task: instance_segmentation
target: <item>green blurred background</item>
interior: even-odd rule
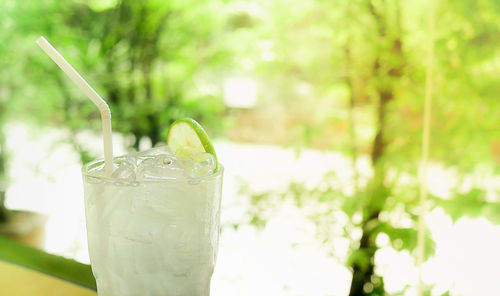
[[[0,219],[8,224],[16,204],[9,192],[14,178],[24,178],[13,173],[15,153],[36,153],[12,147],[21,126],[42,137],[47,130],[61,131],[48,150],[56,150],[63,145],[76,152],[78,165],[100,157],[100,116],[95,107],[34,43],[39,36],[44,35],[108,102],[112,111],[113,128],[124,150],[145,148],[164,141],[167,128],[175,119],[188,116],[201,122],[223,152],[244,151],[239,157],[227,157],[228,174],[245,157],[262,169],[283,164],[259,157],[263,147],[295,155],[284,162],[300,161],[308,152],[339,157],[334,163],[317,158],[306,167],[325,173],[313,181],[303,178],[282,178],[287,185],[264,189],[252,183],[252,176],[235,180],[227,200],[246,200],[223,230],[237,232],[244,226],[261,233],[284,207],[292,207],[309,220],[314,238],[328,257],[345,268],[348,280],[340,291],[328,289],[338,285],[335,272],[324,275],[326,280],[310,279],[302,286],[259,290],[261,295],[415,295],[416,280],[412,272],[405,283],[386,288],[387,268],[376,259],[383,249],[409,255],[414,267],[419,197],[418,167],[420,158],[428,30],[429,3],[425,1],[371,0],[265,0],[256,1],[188,0],[136,1],[129,0],[19,1],[0,1],[0,127],[3,131],[0,135]],[[500,2],[492,0],[466,1],[436,1],[434,88],[432,115],[428,206],[431,217],[435,214],[452,226],[464,221],[483,221],[477,233],[486,233],[485,226],[497,230],[500,223],[500,46]],[[424,276],[427,295],[495,295],[480,280],[464,287],[465,277],[439,280]],[[432,221],[428,223],[426,259],[437,258],[438,244],[431,228]],[[500,262],[498,256],[484,263],[492,268],[477,271],[490,281],[500,280],[491,264]],[[470,255],[466,252],[482,253],[482,245],[458,253],[457,262]],[[94,145],[82,135],[95,134]],[[267,177],[279,179],[282,175],[279,170]],[[498,247],[498,237],[485,237]],[[48,174],[36,166],[37,175]],[[292,166],[300,174],[303,166]]]

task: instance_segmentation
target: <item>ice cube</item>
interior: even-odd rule
[[[166,143],[161,141],[159,142],[154,145],[154,149],[155,148],[166,146]]]
[[[168,179],[183,178],[183,173],[182,164],[180,160],[176,157],[172,155],[158,155],[152,158],[144,159],[139,165],[137,169],[137,181],[146,180],[164,179]]]
[[[137,151],[129,153],[130,154],[125,155],[125,158],[130,162],[136,165],[136,166],[140,165],[143,161],[153,158],[154,158],[159,155],[173,155],[172,151],[171,150],[168,146],[164,145],[158,145],[153,148],[146,150],[138,152]]]
[[[208,153],[198,153],[185,160],[184,161],[184,171],[186,176],[192,178],[197,178],[207,176],[211,174],[215,171],[216,166],[216,162],[215,158],[212,154]]]
[[[100,177],[103,177],[104,175],[104,169],[105,165],[104,161],[97,163],[88,167],[88,174],[86,180],[87,182],[95,184],[100,183]],[[95,177],[97,178],[92,178]]]
[[[166,155],[173,155],[173,154],[169,146],[163,145],[158,145],[153,148],[139,152],[137,152],[137,155],[140,156],[147,156]]]
[[[118,158],[114,160],[115,167],[116,166],[117,167],[113,172],[110,178],[117,179],[131,181],[135,180],[135,168],[134,164],[129,161],[128,159],[124,158]]]

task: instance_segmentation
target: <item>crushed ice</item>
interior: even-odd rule
[[[215,171],[217,164],[214,156],[209,153],[200,153],[192,155],[189,157],[179,157],[173,154],[168,146],[158,146],[151,149],[139,152],[133,152],[123,156],[114,158],[113,161],[116,168],[113,172],[111,178],[116,180],[117,184],[124,183],[131,183],[152,180],[187,179],[195,179],[210,175]],[[101,176],[104,169],[104,164],[90,171],[92,176]]]

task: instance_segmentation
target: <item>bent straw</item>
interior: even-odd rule
[[[104,157],[105,165],[105,176],[110,177],[113,170],[113,165],[112,160],[113,154],[111,134],[112,136],[111,117],[111,113],[108,105],[86,81],[82,77],[64,58],[43,36],[42,36],[35,41],[44,51],[61,69],[88,97],[98,108],[101,114],[103,134]]]

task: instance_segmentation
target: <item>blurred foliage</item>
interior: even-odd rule
[[[267,42],[265,48],[271,48],[276,58],[267,63],[256,63],[254,68],[273,92],[266,92],[269,97],[281,98],[283,104],[297,106],[310,115],[295,123],[296,140],[290,143],[299,147],[322,147],[344,152],[351,157],[353,174],[350,182],[339,181],[334,172],[313,188],[293,183],[285,193],[271,192],[247,193],[252,200],[247,221],[262,225],[272,215],[270,207],[280,204],[276,200],[283,198],[305,209],[316,208],[310,215],[317,225],[319,238],[326,243],[340,235],[333,225],[344,224],[343,236],[352,241],[349,259],[338,258],[353,270],[353,282],[350,295],[384,295],[383,282],[376,273],[374,256],[379,247],[375,241],[383,232],[394,249],[415,251],[419,203],[418,170],[421,152],[422,117],[428,33],[428,2],[403,1],[302,1],[298,4],[283,0],[258,2],[269,17],[254,34]],[[500,131],[497,127],[500,116],[499,86],[500,56],[495,40],[499,38],[500,24],[494,20],[500,17],[499,2],[483,0],[474,2],[462,1],[437,1],[435,56],[434,99],[432,117],[430,157],[432,165],[439,165],[454,172],[454,178],[467,181],[465,186],[460,181],[455,184],[450,196],[434,196],[428,202],[428,208],[441,207],[455,220],[463,216],[485,217],[499,224],[499,188],[485,184],[500,172]],[[368,155],[372,166],[369,172],[360,171],[359,159]],[[427,235],[426,258],[433,255],[433,243]],[[264,48],[253,53],[252,60],[257,60]],[[347,217],[347,222],[335,215],[341,210]],[[351,235],[361,230],[361,236]],[[370,292],[363,288],[368,284]]]
[[[350,254],[340,259],[354,272],[350,295],[384,295],[384,282],[376,267],[377,238],[386,236],[393,249],[415,251],[418,213],[418,170],[421,153],[422,118],[426,59],[428,2],[389,0],[302,0],[260,0],[249,2],[216,0],[120,1],[24,1],[4,0],[0,5],[0,123],[28,113],[37,123],[68,127],[74,134],[83,129],[101,130],[97,109],[33,43],[39,35],[45,35],[110,104],[113,114],[113,129],[121,133],[134,135],[132,145],[137,147],[142,138],[150,138],[153,144],[162,140],[169,123],[178,117],[189,116],[198,119],[212,131],[220,131],[230,116],[241,116],[232,122],[239,137],[252,140],[264,138],[284,142],[298,150],[309,147],[341,151],[352,159],[352,175],[349,183],[338,177],[344,172],[332,172],[313,188],[293,182],[286,192],[251,192],[251,188],[242,188],[251,199],[246,222],[262,227],[283,202],[292,202],[306,210],[317,226],[319,238],[336,254],[332,240],[341,237],[349,240]],[[428,208],[441,207],[455,220],[463,216],[485,217],[500,224],[499,189],[485,183],[500,172],[500,131],[497,126],[500,115],[500,54],[496,43],[500,36],[500,2],[487,0],[471,1],[437,1],[434,90],[430,152],[431,162],[453,172],[457,181],[450,196],[431,196]],[[255,110],[228,112],[222,104],[220,86],[225,75],[250,77],[258,81],[260,102]],[[257,126],[267,137],[248,132],[242,126],[249,123]],[[360,169],[362,158],[369,158],[371,167],[367,172]],[[90,157],[80,143],[73,142],[85,160]],[[433,243],[428,237],[426,257],[432,256]]]
[[[41,35],[45,36],[109,104],[112,111],[113,131],[133,136],[130,145],[137,149],[141,140],[145,138],[150,140],[152,145],[166,140],[166,130],[171,122],[182,117],[191,117],[201,121],[212,133],[220,132],[224,124],[219,117],[225,111],[218,87],[219,79],[217,75],[219,68],[231,61],[231,56],[220,39],[224,35],[225,19],[218,13],[223,1],[135,1],[131,0],[113,1],[23,1],[8,0],[0,2],[0,154],[0,220],[5,220],[4,195],[7,184],[5,173],[8,157],[5,146],[4,122],[21,120],[30,121],[40,125],[50,125],[70,130],[67,141],[79,152],[82,164],[96,157],[88,152],[85,144],[78,141],[76,135],[79,131],[88,130],[101,131],[100,115],[97,108],[35,44],[35,40]]]
[[[108,102],[112,111],[114,131],[135,136],[132,145],[137,148],[142,138],[149,138],[153,144],[165,140],[166,130],[172,121],[181,117],[189,116],[201,121],[211,130],[219,131],[223,126],[219,118],[224,109],[218,85],[217,71],[232,57],[218,38],[224,35],[224,19],[217,13],[221,4],[216,1],[133,1],[128,0],[104,2],[62,1],[25,2],[9,1],[1,3],[4,16],[4,24],[8,24],[9,30],[4,30],[3,51],[1,53],[4,85],[3,96],[14,101],[9,107],[12,118],[25,114],[39,123],[69,127],[74,132],[85,129],[100,130],[100,117],[97,109],[65,75],[33,42],[43,34]]]

